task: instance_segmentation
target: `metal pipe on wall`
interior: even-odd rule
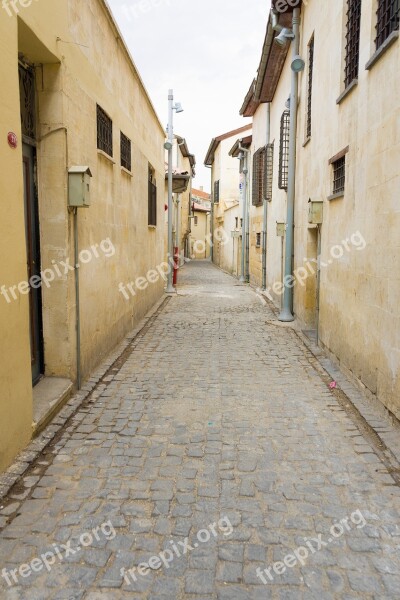
[[[268,201],[264,196],[263,202],[264,206],[263,217],[263,239],[262,262],[262,290],[266,290],[267,286],[267,247],[268,235],[267,237],[268,229]],[[270,142],[270,110],[271,106],[268,102],[266,106],[267,113],[266,136],[266,144],[268,145]]]
[[[285,248],[285,263],[284,286],[283,306],[278,320],[285,322],[290,322],[294,320],[293,311],[293,289],[292,280],[293,266],[294,244],[294,213],[295,191],[296,159],[296,144],[297,124],[298,102],[298,83],[299,73],[292,69],[291,80],[290,111],[290,128],[289,151],[288,178],[287,207],[286,241]],[[300,45],[300,9],[296,7],[293,11],[293,29],[294,39],[292,45],[292,55],[293,59],[298,56]]]
[[[242,237],[241,260],[241,271],[240,282],[246,282],[247,270],[247,262],[246,258],[248,245],[247,242],[248,233],[247,224],[247,186],[248,164],[248,157],[249,149],[243,147],[240,139],[239,150],[242,154],[241,161],[242,172],[244,176],[243,187],[243,192],[242,196],[243,200],[242,215]]]
[[[81,390],[81,346],[80,323],[80,300],[79,277],[79,254],[78,231],[78,210],[76,207],[73,214],[74,216],[74,258],[75,280],[76,317],[76,359],[77,381],[77,389]]]

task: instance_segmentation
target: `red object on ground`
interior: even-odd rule
[[[175,285],[177,284],[179,265],[179,249],[178,247],[174,247],[174,261],[173,280],[173,285]]]

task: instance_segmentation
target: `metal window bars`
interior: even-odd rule
[[[358,78],[359,68],[360,31],[362,0],[347,0],[347,20],[345,66],[345,87],[347,88],[354,80]]]
[[[256,151],[253,157],[252,189],[252,204],[255,206],[259,206],[263,203],[264,193],[265,164],[266,149],[267,148],[263,147]]]
[[[265,162],[265,171],[264,178],[265,176],[264,189],[264,195],[266,201],[271,202],[273,193],[273,171],[274,149],[274,143],[270,143],[266,145]]]
[[[385,42],[392,32],[399,30],[400,24],[400,0],[378,0],[376,35],[375,43],[377,49]]]
[[[125,168],[129,171],[131,171],[131,140],[121,132],[120,143],[121,166]]]
[[[288,186],[289,158],[289,149],[290,127],[290,113],[288,110],[284,110],[281,118],[280,135],[279,169],[278,185],[279,189],[287,190]]]
[[[333,194],[343,193],[345,189],[345,177],[346,157],[344,156],[336,160],[333,164]]]
[[[112,121],[102,108],[97,104],[97,148],[103,151],[107,154],[112,157],[113,155],[113,130]]]

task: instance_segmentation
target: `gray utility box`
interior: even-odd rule
[[[323,220],[323,202],[321,201],[309,201],[309,213],[308,220],[309,224],[313,224],[315,225],[322,224]]]
[[[76,166],[70,168],[68,172],[68,207],[90,207],[90,180],[92,176],[89,166]]]

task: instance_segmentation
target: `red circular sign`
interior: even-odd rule
[[[18,139],[16,134],[12,132],[9,132],[8,135],[8,143],[10,147],[14,149],[17,148],[18,144]]]

